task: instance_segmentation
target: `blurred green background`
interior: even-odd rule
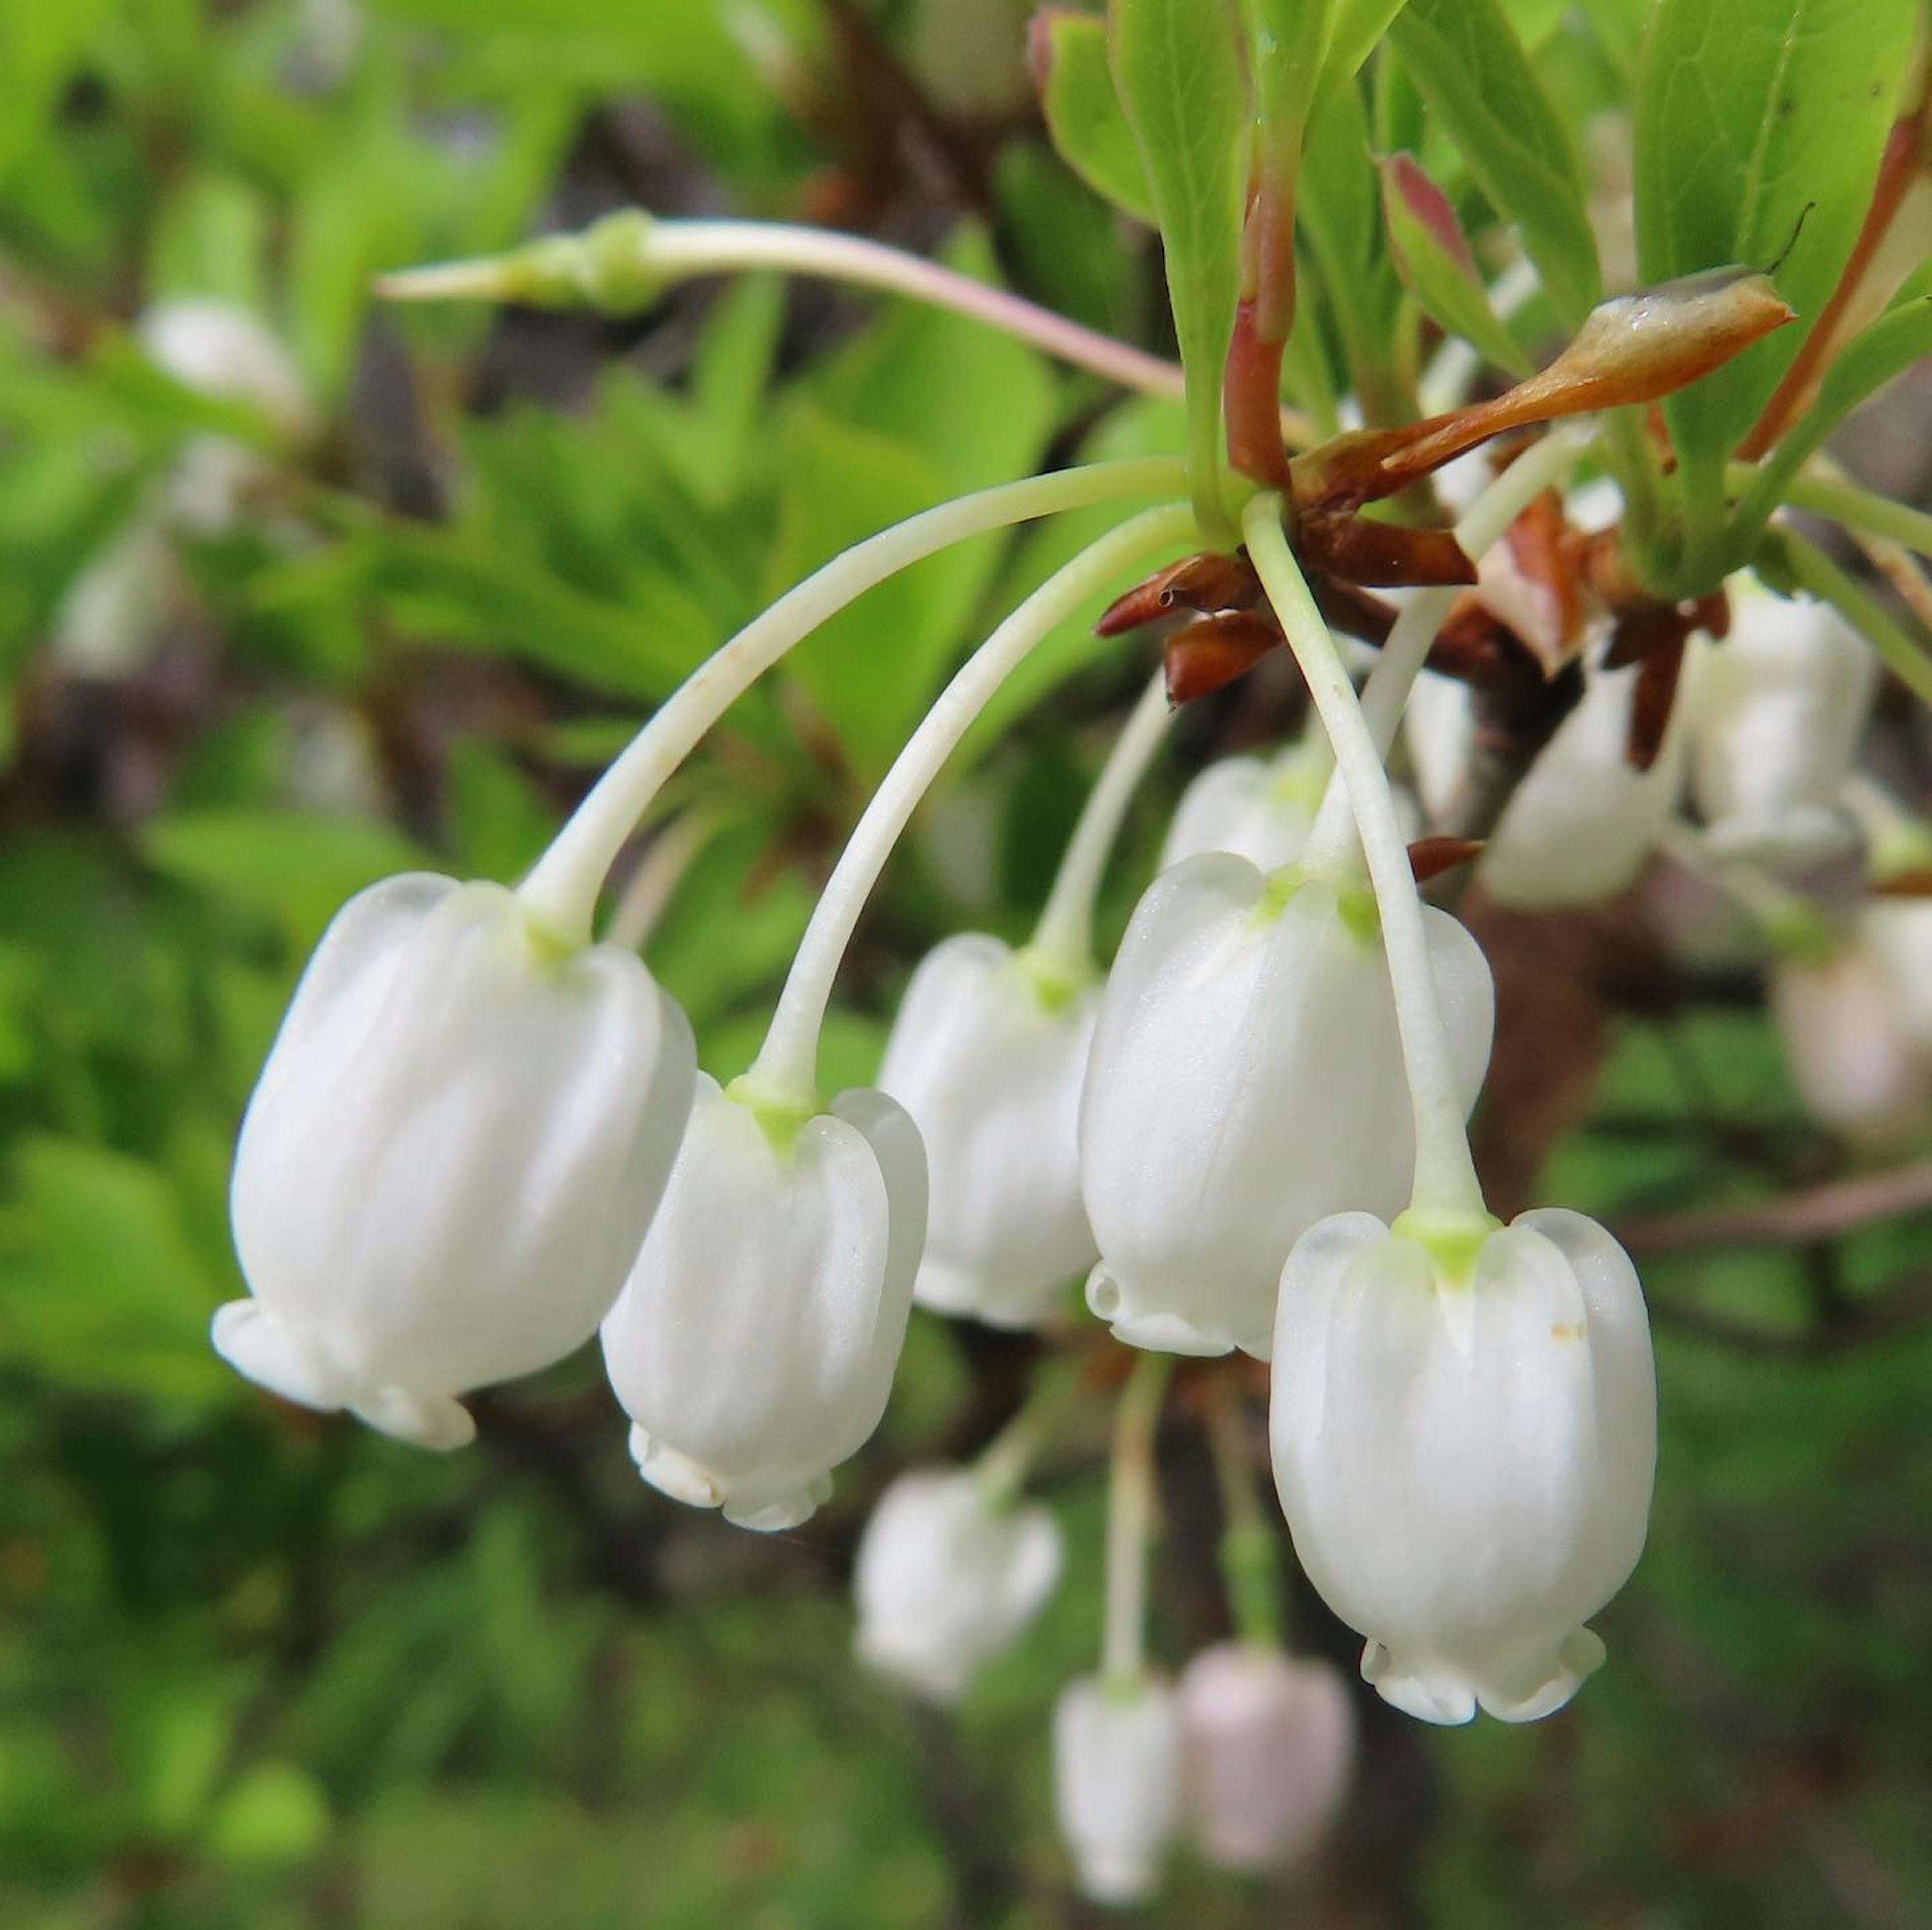
[[[206,1344],[209,1311],[240,1290],[225,1227],[226,1163],[238,1115],[307,948],[350,891],[412,865],[512,878],[650,705],[765,599],[848,541],[940,497],[1072,455],[1178,446],[1175,421],[962,321],[812,287],[692,286],[636,322],[373,307],[374,273],[495,247],[622,205],[826,220],[936,253],[1109,331],[1162,346],[1158,260],[1051,155],[1030,104],[1009,0],[0,0],[0,1924],[33,1930],[492,1930],[1062,1925],[1094,1920],[1070,1893],[1046,1792],[1046,1710],[1097,1641],[1100,1413],[1048,1464],[1073,1559],[1047,1619],[948,1721],[912,1710],[853,1668],[844,1577],[868,1499],[896,1467],[972,1449],[1013,1406],[1028,1345],[917,1317],[886,1428],[822,1515],[790,1536],[743,1536],[642,1489],[592,1357],[482,1400],[479,1445],[445,1461],[279,1405],[229,1374]],[[1848,1170],[1796,1108],[1747,970],[1687,972],[1630,906],[1553,919],[1475,913],[1503,984],[1503,1028],[1482,1147],[1493,1186],[1650,1227],[1664,1441],[1650,1554],[1602,1623],[1612,1659],[1570,1713],[1537,1728],[1428,1734],[1366,1699],[1360,1786],[1319,1867],[1269,1891],[1181,1864],[1150,1921],[1217,1925],[1897,1925],[1932,1921],[1932,1355],[1922,1215],[1838,1237],[1676,1251],[1664,1210],[1761,1198]],[[742,1068],[820,877],[868,786],[975,631],[1097,526],[1077,519],[925,565],[817,637],[675,788],[707,835],[650,950],[718,1074]],[[831,1037],[833,1076],[866,1077],[911,963],[946,930],[1023,931],[1142,663],[1070,632],[1042,653],[949,773],[861,936]],[[131,332],[151,304],[193,295],[250,308],[286,346],[310,400],[294,424],[177,385]],[[1172,1664],[1222,1630],[1208,1461],[1184,1420],[1169,1428],[1155,1647]],[[1190,715],[1135,817],[1109,908],[1117,931],[1186,771],[1282,728],[1292,694],[1264,676]],[[1560,6],[1516,9],[1568,94],[1589,63]],[[1346,1662],[1353,1644],[1301,1590],[1299,1638]],[[213,463],[228,482],[220,514],[191,514],[183,481]],[[1894,705],[1882,727],[1923,766],[1923,727]]]

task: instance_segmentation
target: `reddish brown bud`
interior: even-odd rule
[[[1385,205],[1393,198],[1425,232],[1448,259],[1472,283],[1480,286],[1478,271],[1454,209],[1447,196],[1410,154],[1401,151],[1382,159],[1379,164]],[[1396,236],[1396,223],[1390,223],[1390,244],[1400,253]]]
[[[1479,858],[1485,847],[1485,841],[1449,836],[1431,836],[1412,843],[1408,848],[1411,869],[1416,884],[1421,885],[1450,870]]]
[[[1464,586],[1477,581],[1475,567],[1450,530],[1412,528],[1354,516],[1328,516],[1304,521],[1300,547],[1304,561],[1346,583],[1375,586]]]
[[[1637,673],[1625,748],[1625,761],[1636,771],[1648,771],[1654,763],[1667,731],[1680,679],[1688,634],[1681,628],[1674,642],[1654,650],[1646,658]]]
[[[1167,692],[1170,703],[1178,706],[1210,696],[1250,670],[1284,640],[1271,617],[1258,613],[1237,612],[1201,619],[1175,633],[1166,643],[1163,652]]]

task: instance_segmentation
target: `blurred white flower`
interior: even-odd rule
[[[1097,1251],[1080,1194],[1077,1137],[1080,1092],[1099,998],[1099,987],[1048,979],[1029,958],[988,935],[960,934],[941,943],[921,963],[908,987],[886,1047],[878,1084],[910,1113],[926,1148],[930,1193],[926,1242],[914,1294],[921,1305],[1010,1328],[1035,1325],[1052,1312],[1066,1284],[1090,1267]]]
[[[634,955],[604,946],[565,952],[500,886],[413,874],[378,883],[351,901],[332,922],[304,972],[246,1113],[236,1152],[230,1202],[238,1254],[252,1293],[214,1315],[214,1344],[241,1371],[288,1398],[323,1409],[349,1408],[381,1430],[430,1447],[459,1446],[474,1433],[459,1394],[549,1365],[588,1339],[620,1288],[669,1171],[690,1101],[694,1047],[682,1014]]]
[[[1157,878],[1138,907],[1104,991],[1080,1116],[1082,1189],[1101,1254],[1087,1288],[1089,1307],[1129,1344],[1182,1353],[1268,1353],[1280,1266],[1300,1233],[1324,1215],[1352,1206],[1394,1214],[1408,1197],[1413,1128],[1389,974],[1371,898],[1318,880],[1264,876],[1245,859],[1214,853],[1190,859]],[[1493,985],[1479,948],[1456,919],[1431,907],[1426,914],[1436,978],[1466,1099],[1472,1104],[1487,1062],[1493,1018]]]
[[[1185,1806],[1192,1830],[1208,1859],[1226,1868],[1256,1872],[1278,1869],[1306,1856],[1328,1827],[1347,1787],[1355,1752],[1355,1721],[1346,1688],[1334,1668],[1323,1661],[1292,1658],[1276,1649],[1232,1640],[1215,1644],[1197,1653],[1183,1671],[1177,1688],[1183,1740]]]
[[[1654,1383],[1646,1312],[1631,1262],[1604,1229],[1578,1213],[1547,1209],[1490,1232],[1459,1266],[1367,1214],[1346,1213],[1315,1227],[1300,1241],[1282,1276],[1270,1420],[1276,1479],[1298,1554],[1310,1580],[1339,1617],[1366,1635],[1362,1674],[1390,1704],[1426,1721],[1460,1723],[1481,1707],[1508,1721],[1532,1720],[1562,1707],[1604,1657],[1602,1642],[1582,1623],[1608,1601],[1634,1569],[1645,1538],[1656,1449]]]
[[[721,1509],[737,1525],[773,1531],[798,1525],[830,1494],[832,1470],[868,1440],[882,1416],[903,1341],[926,1223],[926,1165],[916,1130],[899,1105],[880,1092],[855,1089],[810,1118],[775,1118],[700,1074],[688,1125],[658,1212],[602,1335],[611,1384],[632,1419],[631,1452],[644,1479],[678,1500]]]
[[[1054,1778],[1057,1816],[1084,1895],[1098,1904],[1121,1906],[1142,1902],[1155,1890],[1179,1818],[1181,1726],[1173,1690],[1159,1679],[1142,1677],[1118,1685],[1093,1677],[1074,1681],[1063,1691],[1053,1712]]]
[[[898,1476],[877,1502],[858,1546],[854,1580],[859,1617],[856,1651],[868,1666],[938,1704],[955,1702],[980,1666],[1011,1644],[1043,1607],[1059,1578],[1064,1550],[1059,1525],[1049,1509],[993,1495],[982,1473],[973,1469],[916,1470]]]

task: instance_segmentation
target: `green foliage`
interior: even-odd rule
[[[1106,23],[1099,16],[1053,10],[1042,16],[1046,79],[1041,93],[1042,110],[1055,146],[1071,168],[1106,199],[1138,220],[1151,223],[1155,217],[1145,163],[1117,94],[1109,66]]]
[[[1520,228],[1524,249],[1537,265],[1562,319],[1573,328],[1601,295],[1596,247],[1586,214],[1582,178],[1570,136],[1556,115],[1499,0],[1409,0],[1391,29],[1391,40],[1416,87],[1454,139],[1470,172],[1496,211]]]
[[[1641,272],[1657,282],[1727,262],[1772,267],[1780,292],[1797,312],[1800,325],[1776,334],[1665,406],[1680,457],[1694,478],[1708,478],[1750,427],[1834,287],[1856,236],[1921,22],[1912,0],[1658,0],[1646,34],[1635,96],[1636,202]]]
[[[1228,19],[1218,7],[1204,10],[1189,0],[1113,0],[1109,56],[1115,85],[1142,151],[1162,241],[1175,334],[1187,380],[1188,451],[1196,500],[1207,527],[1219,531],[1226,522],[1216,503],[1220,452],[1221,376],[1239,295],[1240,212],[1247,185],[1248,100],[1240,52]]]

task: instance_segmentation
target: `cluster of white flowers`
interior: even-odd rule
[[[1431,1722],[1538,1719],[1564,1705],[1605,1653],[1587,1624],[1631,1572],[1646,1536],[1657,1434],[1648,1323],[1632,1264],[1603,1227],[1562,1209],[1498,1223],[1483,1206],[1462,1128],[1486,1072],[1496,1006],[1488,965],[1467,928],[1418,898],[1403,847],[1418,817],[1382,768],[1408,681],[1391,643],[1359,703],[1264,498],[1246,516],[1249,548],[1314,695],[1319,724],[1276,759],[1219,764],[1191,787],[1109,971],[1096,968],[1088,934],[1095,887],[1133,785],[1159,745],[1165,707],[1150,694],[1102,776],[1033,942],[949,938],[914,972],[873,1089],[821,1098],[814,1077],[825,998],[862,901],[927,783],[1000,675],[1123,568],[1191,532],[1178,505],[1128,522],[1038,591],[962,670],[879,790],[826,889],[757,1063],[730,1085],[696,1071],[690,1028],[631,948],[590,942],[592,910],[614,856],[658,784],[752,676],[866,583],[974,529],[1147,488],[1149,464],[1094,482],[1047,478],[949,506],[873,540],[782,599],[667,704],[518,889],[416,876],[374,886],[338,915],[304,974],[242,1128],[233,1181],[234,1230],[250,1294],[216,1316],[215,1345],[266,1387],[436,1449],[471,1437],[466,1393],[554,1363],[597,1332],[640,1474],[663,1493],[764,1530],[806,1521],[884,1412],[912,1303],[1004,1328],[1066,1327],[1076,1279],[1094,1316],[1144,1356],[1247,1355],[1269,1362],[1274,1485],[1301,1569],[1364,1641],[1360,1673],[1386,1702]],[[1640,772],[1628,761],[1634,672],[1600,667],[1504,814],[1480,874],[1499,898],[1561,903],[1621,891],[1670,836],[1688,784],[1720,866],[1832,844],[1870,679],[1834,619],[1741,585],[1733,637],[1696,652],[1660,754]],[[1053,1722],[1059,1816],[1085,1888],[1109,1902],[1145,1896],[1184,1821],[1205,1854],[1234,1868],[1272,1867],[1305,1854],[1342,1796],[1354,1719],[1338,1677],[1253,1635],[1196,1657],[1174,1687],[1141,1662],[1137,1563],[1149,1529],[1133,1452],[1118,1449],[1106,1660],[1063,1695]],[[875,1508],[857,1557],[858,1653],[885,1677],[946,1704],[1042,1609],[1062,1566],[1054,1518],[1017,1497],[1028,1452],[900,1479]],[[1924,915],[1903,906],[1867,912],[1846,949],[1785,967],[1777,992],[1814,1104],[1841,1120],[1923,1105],[1932,1085]],[[1422,796],[1438,802],[1467,725],[1428,691],[1413,751]]]

